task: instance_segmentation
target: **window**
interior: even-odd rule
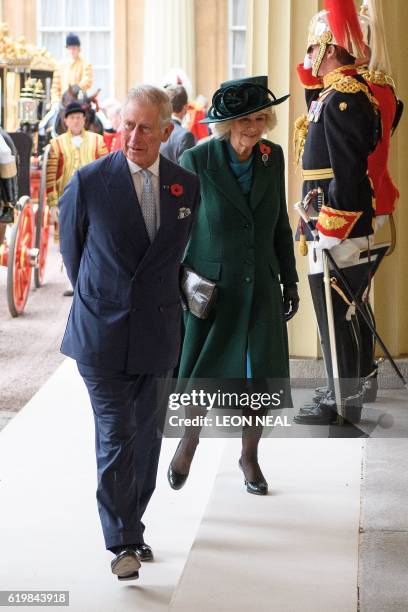
[[[66,35],[70,32],[75,32],[81,40],[81,56],[92,64],[94,78],[91,92],[101,89],[100,98],[104,99],[113,95],[113,0],[38,0],[38,31],[39,45],[45,47],[54,57],[57,61],[61,61],[65,54],[65,43]]]
[[[246,51],[245,47],[246,43],[247,18],[248,8],[248,0],[229,0],[229,15],[228,19],[229,23],[229,78],[234,79],[241,78],[246,76],[246,65],[245,61]]]

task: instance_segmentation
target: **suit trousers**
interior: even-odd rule
[[[139,544],[144,542],[143,534],[145,527],[141,520],[155,488],[157,471],[161,446],[163,423],[166,406],[159,396],[158,375],[143,374],[137,375],[120,374],[82,364],[77,362],[78,369],[88,390],[93,411],[95,424],[95,444],[97,464],[97,503],[106,546],[107,550],[122,545]],[[169,375],[165,372],[163,378]]]

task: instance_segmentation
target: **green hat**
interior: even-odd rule
[[[211,123],[227,121],[244,116],[283,102],[289,97],[289,94],[278,99],[275,96],[268,88],[267,76],[258,76],[226,81],[221,84],[220,88],[214,93],[211,106],[206,119],[200,121],[200,123]]]

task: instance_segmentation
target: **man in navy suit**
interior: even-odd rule
[[[115,554],[110,567],[120,580],[137,579],[140,562],[153,559],[152,551],[143,538],[144,526],[141,519],[154,490],[161,443],[160,426],[163,416],[157,390],[157,379],[168,376],[176,365],[179,356],[181,312],[179,286],[179,268],[199,202],[199,184],[196,176],[159,155],[160,144],[168,139],[172,129],[170,101],[164,91],[148,85],[142,85],[130,91],[122,110],[122,150],[110,154],[80,169],[73,177],[60,200],[60,233],[61,251],[68,274],[74,288],[74,298],[61,349],[63,353],[75,359],[88,390],[94,414],[98,480],[97,501],[106,547]]]
[[[167,141],[162,143],[160,147],[160,153],[168,159],[178,164],[184,151],[191,148],[195,145],[195,139],[193,134],[188,130],[182,126],[182,122],[187,112],[188,100],[186,89],[181,85],[168,85],[166,90],[171,102],[173,111],[172,118],[173,129]]]

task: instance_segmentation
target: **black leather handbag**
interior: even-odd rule
[[[218,291],[216,283],[201,276],[189,267],[183,266],[181,278],[181,287],[188,309],[192,314],[201,319],[206,319],[213,308],[217,298]]]

